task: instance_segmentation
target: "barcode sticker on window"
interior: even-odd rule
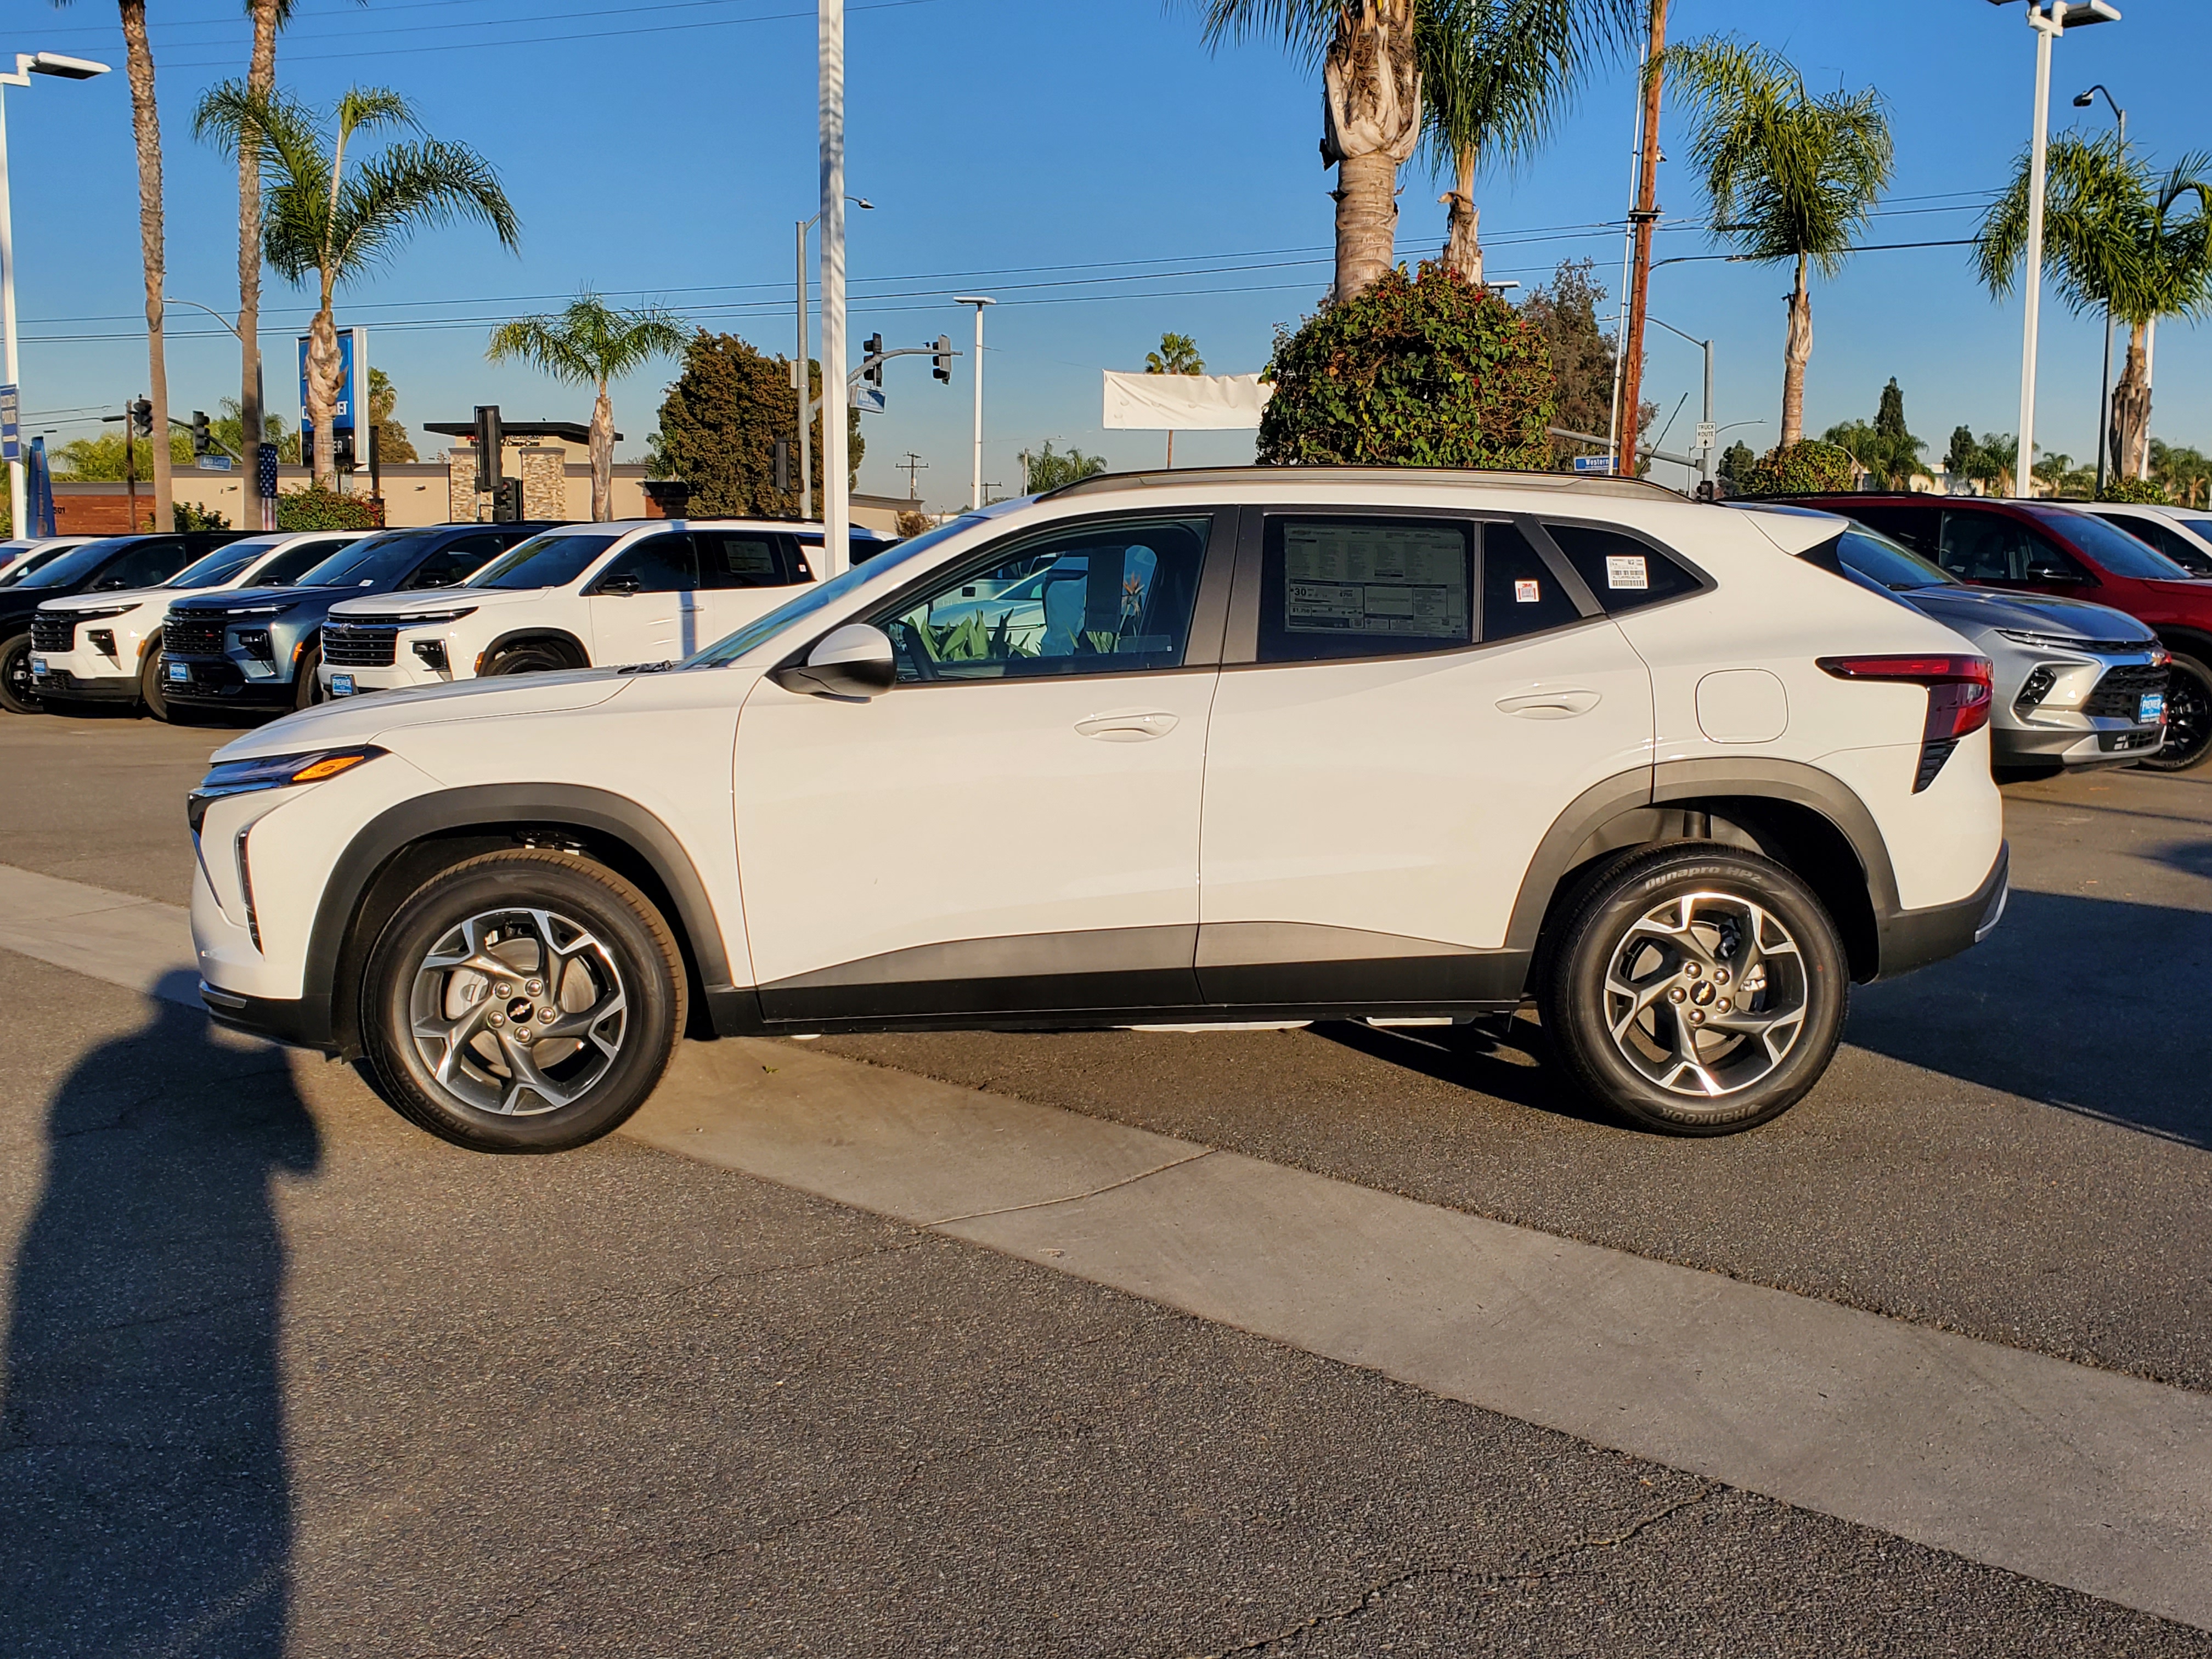
[[[1521,604],[1536,604],[1541,601],[1540,581],[1534,580],[1516,580],[1514,584],[1516,602]]]
[[[1639,555],[1607,555],[1606,560],[1608,588],[1614,590],[1648,590],[1650,586],[1646,556]]]

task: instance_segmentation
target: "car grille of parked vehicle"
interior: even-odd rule
[[[390,627],[377,628],[330,624],[321,629],[321,647],[325,663],[336,667],[387,667],[395,662],[397,630]]]
[[[75,620],[70,617],[34,616],[31,629],[32,648],[36,651],[62,653],[74,649]]]
[[[2137,721],[2142,696],[2166,691],[2171,673],[2166,665],[2145,665],[2115,667],[2106,673],[2083,706],[2083,713],[2093,717]]]
[[[221,655],[223,648],[223,627],[220,619],[179,621],[173,618],[164,623],[162,629],[162,648],[167,654],[181,657]]]

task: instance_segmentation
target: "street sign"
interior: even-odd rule
[[[19,387],[14,385],[0,384],[0,460],[13,464],[22,459],[19,420],[20,411]]]
[[[1701,422],[1697,424],[1695,449],[1710,450],[1716,446],[1718,429],[1717,423],[1710,422]]]
[[[1577,473],[1611,475],[1614,471],[1614,459],[1609,455],[1582,455],[1573,458],[1573,468]]]
[[[851,387],[851,407],[863,413],[883,414],[887,409],[886,394],[881,387],[861,384]]]
[[[232,458],[225,454],[215,453],[196,458],[196,470],[216,472],[229,472],[234,468]]]

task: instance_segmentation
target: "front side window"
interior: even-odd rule
[[[617,557],[593,585],[594,592],[662,592],[694,591],[698,584],[691,538],[688,534],[672,532],[652,535],[636,543]]]
[[[2075,560],[2024,524],[2000,513],[1944,513],[1940,562],[1946,570],[1968,584],[2065,580],[2087,581],[2087,574]],[[2157,557],[2141,543],[2134,544],[2148,557]],[[2111,532],[2126,541],[2124,532]]]
[[[270,586],[290,585],[318,564],[347,547],[349,538],[319,540],[306,542],[284,550],[253,574],[256,585]]]
[[[878,621],[893,641],[900,678],[908,683],[1137,672],[1180,667],[1184,656],[1211,520],[1125,520],[1065,530],[955,571],[922,596],[902,600],[895,612]]]
[[[587,568],[620,538],[617,534],[573,534],[550,532],[521,542],[480,570],[467,584],[473,587],[523,590],[564,586],[580,578]]]
[[[189,560],[191,546],[181,539],[159,538],[139,543],[102,571],[92,585],[94,591],[138,588],[162,583],[179,571]]]
[[[434,529],[380,533],[352,542],[301,574],[299,586],[339,587],[368,586],[398,574],[416,558],[422,546],[441,532]]]
[[[1474,526],[1468,521],[1401,518],[1364,519],[1285,515],[1268,519],[1263,544],[1258,658],[1261,662],[1299,662],[1462,648],[1474,640]]]
[[[404,591],[438,589],[457,586],[471,575],[506,546],[504,538],[495,533],[482,533],[461,538],[425,558],[401,585]]]
[[[277,536],[266,536],[238,540],[216,549],[191,563],[168,580],[165,586],[181,590],[195,590],[221,586],[240,574],[255,559],[262,556],[284,538]]]
[[[1613,528],[1583,525],[1548,524],[1545,526],[1607,614],[1616,614],[1693,592],[1701,586],[1697,578],[1653,544]]]

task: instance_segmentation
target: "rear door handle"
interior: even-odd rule
[[[1159,710],[1118,710],[1094,715],[1076,723],[1074,728],[1080,735],[1109,742],[1131,742],[1148,740],[1166,735],[1179,724],[1179,717],[1173,713]]]
[[[1498,700],[1496,705],[1502,712],[1528,719],[1556,720],[1571,718],[1589,712],[1601,702],[1601,693],[1580,688],[1540,688]]]

